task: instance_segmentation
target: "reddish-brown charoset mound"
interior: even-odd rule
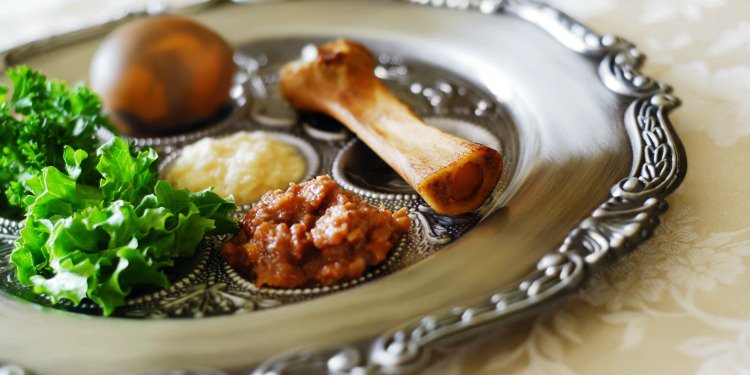
[[[233,239],[223,245],[221,254],[232,267],[252,271],[256,278],[256,285],[286,288],[298,287],[312,284],[331,285],[345,279],[352,279],[361,276],[368,267],[381,263],[400,236],[410,226],[410,220],[403,209],[394,213],[374,206],[364,201],[354,193],[339,188],[338,184],[328,176],[320,176],[310,181],[299,184],[291,184],[286,191],[278,190],[266,193],[242,220],[242,231]]]

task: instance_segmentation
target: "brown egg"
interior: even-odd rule
[[[174,134],[199,125],[218,113],[229,101],[229,94],[235,67],[230,46],[215,32],[187,18],[176,16],[157,16],[131,22],[114,31],[101,45],[94,57],[90,70],[90,84],[94,91],[100,94],[105,108],[113,121],[125,134],[138,136]]]

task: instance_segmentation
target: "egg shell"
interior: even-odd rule
[[[194,127],[212,117],[229,103],[233,75],[236,68],[232,58],[232,49],[217,33],[188,18],[170,15],[163,15],[137,20],[124,25],[109,35],[96,52],[90,70],[90,86],[102,97],[104,106],[113,121],[126,135],[157,135],[174,134]]]

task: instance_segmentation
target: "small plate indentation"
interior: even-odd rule
[[[417,198],[416,191],[387,164],[359,139],[355,139],[350,142],[339,152],[334,161],[332,168],[333,178],[344,188],[352,191],[363,196],[382,199],[396,199],[401,200]]]
[[[484,127],[475,124],[464,120],[446,117],[429,117],[424,119],[424,122],[443,131],[452,135],[478,143],[497,151],[501,151],[501,142],[495,135]]]
[[[205,271],[209,256],[213,248],[218,247],[224,238],[212,236],[204,239],[198,246],[193,256],[181,258],[174,258],[175,265],[169,268],[165,271],[170,281],[170,285],[166,290],[153,286],[148,286],[140,287],[132,294],[126,298],[125,302],[126,306],[131,306],[154,300],[158,300],[166,294],[172,293],[188,285]]]
[[[306,167],[304,176],[298,181],[290,181],[293,182],[301,182],[309,180],[316,176],[320,170],[321,160],[319,152],[307,141],[297,136],[285,133],[258,130],[250,132],[264,134],[274,139],[290,145],[296,148],[305,161]],[[163,179],[169,174],[170,165],[183,153],[183,148],[181,147],[172,150],[168,153],[159,159],[158,171]],[[253,205],[251,204],[239,206],[238,211],[244,214]],[[223,134],[219,137],[231,136],[231,132],[230,134]]]
[[[303,128],[310,137],[326,141],[334,141],[346,139],[348,132],[346,128],[334,118],[322,114],[305,112],[301,114]]]
[[[251,108],[250,115],[252,119],[262,125],[276,127],[290,127],[296,124],[297,120],[297,115],[295,110],[284,100],[277,82],[271,82],[259,76],[253,76],[249,82],[249,88],[253,98]]]
[[[348,143],[337,155],[334,161],[332,169],[333,178],[344,188],[368,197],[384,199],[403,199],[416,198],[416,191],[362,141],[355,139]],[[453,135],[481,144],[499,151],[501,150],[501,142],[492,132],[478,125],[462,120],[444,117],[430,117],[424,119],[425,123]]]
[[[397,242],[389,253],[385,261],[368,269],[363,276],[355,279],[345,280],[333,285],[327,286],[318,285],[299,288],[284,289],[265,287],[259,287],[241,272],[236,270],[226,262],[222,262],[224,270],[229,278],[237,284],[253,292],[260,293],[267,296],[276,297],[283,297],[295,299],[306,298],[337,291],[352,287],[386,274],[392,272],[395,266],[407,250],[411,243],[408,232],[401,235]]]

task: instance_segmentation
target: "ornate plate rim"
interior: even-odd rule
[[[630,175],[612,187],[610,197],[569,233],[561,246],[542,257],[537,264],[537,270],[514,286],[483,296],[461,307],[451,307],[410,320],[380,335],[369,345],[351,345],[323,351],[305,350],[292,351],[269,359],[254,370],[255,375],[283,373],[285,369],[326,370],[332,373],[404,373],[416,371],[427,362],[431,349],[439,342],[470,335],[485,326],[515,320],[559,299],[581,286],[590,274],[635,248],[650,237],[659,223],[659,215],[667,210],[666,197],[680,185],[687,170],[687,161],[684,149],[669,119],[669,112],[681,104],[680,100],[671,94],[671,87],[643,75],[640,70],[646,58],[632,43],[620,37],[599,34],[556,8],[535,0],[477,0],[460,2],[419,0],[409,0],[415,4],[465,11],[477,11],[488,15],[507,13],[537,25],[570,49],[584,55],[601,58],[598,70],[600,78],[608,89],[628,99],[624,121],[632,146],[633,162]]]
[[[589,275],[634,249],[652,235],[659,222],[659,216],[669,207],[664,199],[680,185],[687,171],[687,161],[684,149],[669,119],[669,112],[680,105],[680,100],[671,94],[671,88],[640,73],[645,57],[633,44],[619,37],[598,33],[553,7],[536,0],[470,0],[462,1],[426,0],[407,0],[413,4],[483,13],[489,15],[504,13],[523,19],[541,28],[571,50],[583,55],[600,59],[598,75],[606,87],[627,101],[624,122],[632,147],[633,161],[630,174],[612,187],[609,198],[569,233],[560,247],[549,252],[538,261],[536,270],[516,284],[481,297],[461,307],[449,307],[406,322],[380,335],[368,343],[323,350],[296,350],[269,359],[257,367],[254,374],[276,374],[292,368],[296,370],[321,370],[337,373],[367,373],[372,372],[399,373],[415,371],[427,362],[431,350],[437,343],[470,335],[479,328],[508,322],[533,313],[579,288]],[[179,13],[231,2],[250,3],[263,1],[199,0],[187,7],[171,8],[160,4],[142,10],[130,11],[116,18],[88,28],[35,41],[0,52],[0,69],[4,70],[16,60],[31,56],[52,46],[71,43],[95,36],[133,18],[163,12]]]

